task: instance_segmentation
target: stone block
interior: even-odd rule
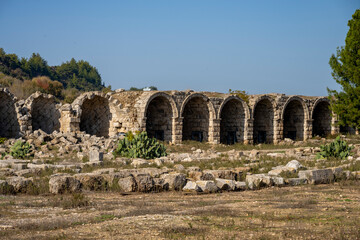
[[[332,182],[334,179],[334,175],[332,170],[330,169],[319,169],[315,170],[307,170],[299,171],[299,178],[307,179],[310,184],[324,184]]]
[[[90,151],[89,152],[89,161],[92,162],[99,162],[103,161],[103,152],[101,152],[96,150],[92,150]]]

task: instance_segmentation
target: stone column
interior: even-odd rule
[[[218,144],[220,143],[220,123],[221,119],[214,119],[211,121],[209,121],[209,136],[208,141],[209,143]]]
[[[70,104],[65,104],[67,105],[63,105],[60,110],[61,115],[60,122],[60,131],[64,133],[77,132],[81,131],[80,130],[80,119],[79,117],[75,117],[73,113],[72,108]]]
[[[340,128],[338,124],[338,120],[337,116],[333,114],[331,121],[331,133],[332,135],[336,135],[340,133]]]
[[[183,117],[175,118],[174,116],[172,119],[172,143],[175,144],[181,144],[182,140],[182,136],[183,122]]]
[[[312,138],[313,123],[313,119],[309,119],[305,121],[304,132],[304,140],[307,140]]]
[[[274,127],[273,142],[274,144],[278,144],[282,139],[283,135],[283,132],[282,119],[278,118],[275,117],[274,123]]]
[[[249,119],[245,121],[244,136],[244,143],[245,145],[252,144],[253,144],[253,129],[254,119]]]

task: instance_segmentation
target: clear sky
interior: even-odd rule
[[[21,57],[29,57],[35,51],[47,60],[49,65],[57,65],[69,60],[73,57],[77,60],[84,59],[97,68],[106,85],[111,85],[113,89],[156,85],[159,90],[187,90],[227,92],[231,89],[245,90],[251,94],[278,92],[288,94],[327,95],[326,87],[338,89],[337,85],[331,76],[331,70],[328,64],[331,54],[336,52],[336,48],[343,45],[348,30],[347,23],[356,9],[360,7],[360,0],[307,0],[297,1],[283,0],[246,1],[236,0],[175,0],[79,1],[41,1],[22,1],[0,0],[0,46],[8,53],[15,53]]]

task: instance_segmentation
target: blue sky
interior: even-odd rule
[[[273,1],[189,0],[113,1],[21,1],[0,0],[0,46],[8,53],[15,53],[21,57],[28,57],[35,51],[47,60],[49,65],[58,65],[73,58],[86,60],[98,69],[106,85],[111,85],[113,89],[156,85],[161,90],[187,90],[227,92],[231,89],[245,90],[251,94],[278,92],[288,94],[327,95],[326,87],[338,89],[337,85],[331,76],[331,70],[328,64],[331,54],[336,52],[336,48],[343,45],[348,30],[347,23],[360,4],[359,0]]]

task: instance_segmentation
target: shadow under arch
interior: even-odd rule
[[[224,100],[219,109],[218,115],[218,119],[220,119],[220,143],[227,144],[233,144],[237,142],[243,142],[245,138],[245,123],[249,116],[249,110],[247,104],[240,98],[236,96],[229,96]]]
[[[292,96],[294,97],[289,98],[285,104],[282,110],[281,118],[283,122],[283,138],[289,138],[293,140],[305,140],[305,123],[309,118],[309,112],[307,107],[303,99],[297,96]]]
[[[254,105],[253,110],[253,118],[254,122],[253,127],[253,137],[254,143],[273,143],[274,139],[274,119],[276,106],[275,101],[270,97],[266,95],[259,98]]]
[[[188,96],[184,101],[182,105],[180,113],[183,119],[183,123],[182,140],[209,141],[210,121],[214,120],[215,114],[215,110],[213,105],[208,97],[199,93],[195,93]]]
[[[158,92],[153,95],[148,99],[145,107],[146,125],[146,131],[150,137],[154,137],[159,140],[169,142],[173,141],[172,140],[173,122],[172,124],[173,118],[177,118],[177,110],[176,105],[172,98],[166,93]]]

